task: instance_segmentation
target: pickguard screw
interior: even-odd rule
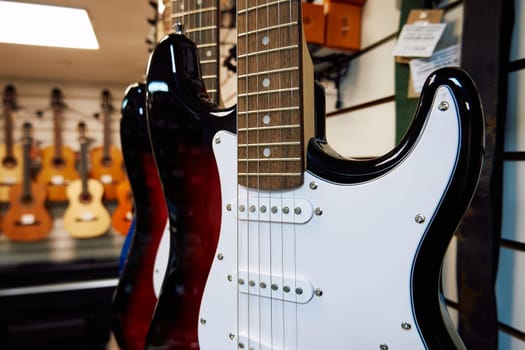
[[[255,282],[252,280],[249,281],[249,286],[252,287],[256,286],[255,285]]]
[[[323,291],[320,289],[318,288],[314,290],[314,294],[319,297],[323,295]]]
[[[402,329],[406,330],[410,330],[411,328],[411,324],[407,322],[402,322],[401,326],[402,328]]]
[[[295,290],[296,294],[298,295],[302,295],[303,293],[303,289],[299,287],[298,286]]]
[[[283,289],[284,292],[286,293],[290,292],[290,287],[288,286],[284,286]]]
[[[294,210],[295,214],[297,215],[301,214],[302,211],[300,207],[296,207]]]
[[[438,104],[438,108],[440,111],[444,111],[448,110],[449,106],[449,103],[446,101],[441,101],[439,105]]]
[[[231,333],[229,335],[229,339],[232,340],[235,338],[235,334]]]
[[[220,253],[217,255],[217,259],[219,260],[223,260],[224,257],[222,253]]]
[[[426,217],[422,214],[417,214],[414,219],[415,219],[415,222],[420,224],[424,222],[426,219]]]
[[[379,346],[380,350],[387,350],[389,349],[388,345],[384,344],[382,344]]]
[[[252,205],[249,207],[249,211],[253,213],[253,211],[254,213],[256,209],[254,205]]]
[[[215,143],[218,144],[222,143],[221,142],[221,141],[220,137],[216,137],[215,139]]]
[[[260,282],[260,288],[265,289],[267,286],[265,282]]]
[[[206,325],[206,320],[204,318],[200,318],[200,323],[204,325],[205,323]]]
[[[240,349],[244,349],[244,344],[243,343],[239,343],[238,346]]]
[[[227,204],[226,207],[227,210],[230,211],[232,210],[232,205],[231,204]]]
[[[321,208],[318,207],[314,209],[316,210],[314,211],[315,215],[319,216],[322,215],[323,212]]]
[[[233,278],[232,275],[228,275],[227,277],[228,281],[230,281],[231,282]]]
[[[265,213],[267,210],[266,205],[265,207],[264,205],[260,207],[260,211],[261,213]]]
[[[245,206],[244,205],[240,205],[239,207],[239,211],[242,212],[246,211],[245,210]]]
[[[278,212],[278,208],[276,206],[272,206],[271,208],[271,212],[274,214],[276,214]]]
[[[240,278],[238,280],[238,284],[240,285],[244,285],[244,280]]]
[[[310,189],[314,190],[318,188],[318,184],[314,181],[311,181],[309,185]]]
[[[277,291],[278,289],[278,285],[274,284],[273,285],[272,283],[271,288],[273,291]]]
[[[284,214],[288,214],[289,212],[289,208],[287,207],[283,207],[282,211]]]

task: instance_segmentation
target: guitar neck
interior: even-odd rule
[[[12,109],[10,105],[6,104],[4,112],[5,116],[5,127],[4,131],[5,135],[6,155],[6,156],[11,157],[13,156],[13,147],[14,143],[13,136],[13,126]]]
[[[218,104],[219,78],[219,66],[218,62],[219,56],[219,0],[204,0],[200,1],[190,0],[175,0],[171,2],[171,24],[182,23],[185,27],[185,35],[196,44],[199,56],[203,82],[212,101]]]
[[[238,89],[237,101],[238,115],[238,183],[244,186],[261,189],[272,190],[290,189],[302,185],[303,176],[306,140],[313,136],[313,79],[305,80],[305,76],[313,76],[310,59],[302,37],[302,32],[299,0],[260,0],[254,5],[249,0],[240,0],[237,4],[238,61],[237,65]],[[307,102],[310,107],[304,107]]]
[[[110,157],[111,134],[110,125],[110,112],[108,111],[104,111],[103,114],[104,121],[103,122],[103,155],[104,159],[109,159]]]
[[[63,146],[62,139],[62,107],[58,106],[53,106],[54,131],[54,146],[55,158],[60,159],[62,158],[62,144]]]
[[[89,195],[88,182],[88,141],[86,140],[81,140],[80,147],[80,163],[79,168],[81,179],[82,187],[82,191],[81,193],[83,197],[87,197]]]
[[[29,140],[26,142],[24,142],[23,147],[23,198],[31,198],[31,159],[30,155],[32,146],[32,142]]]

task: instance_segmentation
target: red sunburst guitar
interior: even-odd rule
[[[111,115],[114,109],[111,102],[111,95],[109,90],[103,90],[101,103],[103,120],[103,145],[93,148],[90,153],[91,170],[90,175],[91,178],[99,180],[104,185],[104,199],[109,200],[114,200],[118,197],[116,189],[120,181],[124,180],[125,176],[122,153],[116,146],[111,143]]]
[[[47,199],[52,202],[61,202],[67,200],[66,192],[66,188],[71,181],[80,178],[76,168],[76,157],[74,152],[70,147],[63,145],[62,138],[62,134],[63,112],[65,107],[61,90],[57,88],[53,88],[51,95],[51,106],[53,111],[54,131],[54,144],[46,147],[42,149],[42,168],[37,176],[37,182],[43,185],[47,188]]]
[[[9,188],[13,185],[21,182],[23,175],[23,151],[21,146],[14,143],[13,136],[13,115],[16,109],[16,91],[14,86],[8,85],[5,89],[3,99],[3,115],[5,119],[4,132],[5,130],[5,144],[0,144],[0,202],[7,202],[9,198]]]
[[[74,180],[68,186],[66,191],[69,202],[66,210],[63,216],[64,229],[71,235],[76,238],[91,238],[100,236],[107,232],[110,227],[111,221],[109,213],[102,202],[102,197],[104,188],[98,180],[88,178],[88,156],[89,140],[86,136],[86,128],[85,123],[81,122],[78,127],[79,131],[80,153],[80,171],[81,179]]]
[[[23,183],[11,186],[9,194],[10,206],[5,215],[3,224],[4,234],[13,241],[35,241],[43,239],[49,235],[52,228],[53,222],[51,217],[44,205],[45,201],[46,189],[41,185],[32,181],[30,172],[31,166],[31,161],[30,154],[33,142],[31,135],[31,123],[24,123],[23,128]]]

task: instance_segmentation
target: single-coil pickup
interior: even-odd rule
[[[237,284],[238,289],[240,293],[269,298],[281,300],[290,302],[303,304],[309,302],[312,298],[314,294],[313,284],[306,280],[301,278],[285,277],[277,275],[272,275],[260,273],[249,273],[245,271],[241,271],[237,274],[228,275],[229,280]]]
[[[303,224],[309,221],[313,215],[313,207],[307,200],[290,198],[271,198],[254,195],[247,198],[242,198],[234,200],[231,204],[227,204],[226,209],[232,212],[234,216],[240,220],[253,221],[259,221],[298,224]]]

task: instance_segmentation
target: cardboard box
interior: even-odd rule
[[[302,2],[302,10],[303,28],[305,36],[306,42],[311,43],[320,44],[324,44],[325,34],[325,22],[324,7],[322,4],[306,3]]]
[[[362,7],[357,5],[329,1],[325,3],[326,25],[325,46],[352,51],[360,49],[361,29]]]

